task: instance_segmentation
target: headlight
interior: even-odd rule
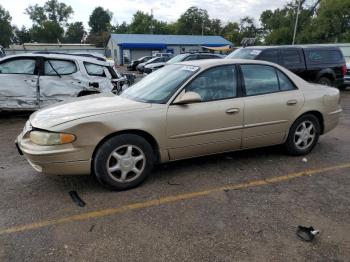
[[[57,145],[71,143],[77,138],[74,135],[70,134],[63,133],[59,133],[40,131],[34,131],[30,132],[30,140],[34,143],[40,145]]]

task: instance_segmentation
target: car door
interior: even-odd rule
[[[37,74],[37,57],[32,57],[27,56],[23,57],[17,57],[4,60],[0,62],[0,109],[33,109],[37,108],[37,92],[36,88],[38,75]]]
[[[87,79],[82,77],[81,72],[79,71],[75,61],[73,60],[66,59],[48,58],[44,58],[43,63],[43,72],[40,78],[40,92],[41,106],[45,106],[65,100],[72,97],[76,97],[84,88],[88,83]]]
[[[88,62],[83,62],[90,84],[91,86],[91,83],[97,83],[98,89],[102,92],[110,92],[112,91],[114,87],[112,83],[112,76],[110,70],[104,65],[96,64]]]
[[[171,160],[234,150],[240,148],[242,131],[244,105],[242,99],[238,97],[240,93],[237,82],[237,68],[233,65],[210,68],[197,76],[181,91],[180,95],[184,92],[196,92],[201,96],[202,101],[198,103],[194,103],[183,105],[177,105],[171,104],[168,109],[167,116],[167,131],[169,154]]]
[[[245,93],[244,102],[245,109],[244,113],[243,148],[251,148],[270,145],[283,143],[285,139],[292,121],[300,110],[304,103],[304,96],[284,73],[278,69],[271,66],[252,64],[240,64]]]

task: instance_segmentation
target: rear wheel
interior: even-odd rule
[[[309,153],[314,147],[318,141],[320,134],[320,125],[319,120],[313,114],[308,114],[301,117],[295,121],[291,128],[285,145],[288,153],[292,155],[304,155]]]
[[[332,80],[330,78],[326,77],[322,77],[318,80],[318,84],[329,86],[332,86]]]
[[[154,154],[151,145],[142,137],[132,134],[123,134],[111,138],[100,146],[97,151],[93,161],[93,170],[95,175],[100,183],[117,190],[123,190],[135,187],[142,183],[147,177],[152,169],[154,160]]]

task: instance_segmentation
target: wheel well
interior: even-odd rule
[[[151,146],[154,152],[154,154],[156,158],[156,162],[159,162],[160,160],[159,148],[158,144],[153,136],[146,132],[141,130],[125,130],[117,132],[108,135],[101,140],[95,148],[92,157],[93,160],[94,158],[98,148],[106,141],[112,137],[119,135],[126,134],[132,134],[137,135],[145,139]]]
[[[323,77],[330,79],[332,81],[336,80],[335,79],[334,76],[330,73],[325,73],[321,75],[320,75],[318,79],[318,80],[322,78]]]
[[[97,94],[101,92],[95,91],[80,91],[82,92],[78,93],[77,97],[80,97],[88,95]]]
[[[299,118],[305,115],[309,114],[313,115],[319,120],[320,126],[320,134],[323,134],[324,132],[324,119],[322,113],[321,113],[318,111],[309,111],[307,112],[306,112],[300,116],[299,117]]]

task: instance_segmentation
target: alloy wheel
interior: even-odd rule
[[[114,180],[121,183],[127,183],[133,181],[139,177],[142,173],[145,167],[146,163],[146,158],[144,152],[138,147],[134,145],[124,145],[119,147],[111,153],[108,159],[106,164],[108,175]]]
[[[310,121],[304,121],[300,123],[300,124],[297,128],[294,135],[294,143],[297,148],[301,150],[305,150],[306,149],[312,145],[314,141],[316,136],[316,132],[314,124]]]

